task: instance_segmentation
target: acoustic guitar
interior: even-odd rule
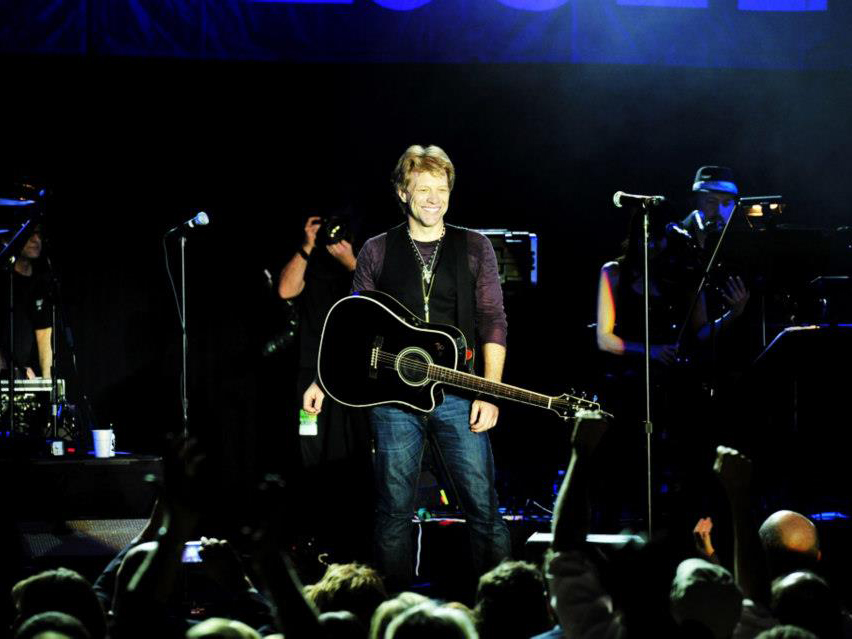
[[[318,381],[327,394],[342,404],[353,407],[367,407],[385,404],[394,404],[429,413],[443,401],[443,386],[450,386],[497,398],[510,400],[551,410],[565,420],[572,419],[578,411],[591,412],[610,417],[594,399],[568,394],[549,396],[480,377],[467,371],[470,354],[463,332],[452,326],[424,322],[391,296],[375,291],[365,291],[343,298],[332,307],[326,317],[322,333],[318,363]]]

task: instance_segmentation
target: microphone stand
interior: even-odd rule
[[[188,437],[189,431],[188,367],[188,335],[186,317],[186,237],[181,227],[175,227],[165,233],[162,239],[166,271],[175,300],[181,333],[181,371],[179,384],[183,430],[184,437]],[[170,264],[167,240],[173,233],[181,231],[179,236],[180,256],[180,297],[178,294]]]
[[[643,218],[642,225],[643,261],[642,265],[643,287],[643,305],[644,319],[643,323],[644,355],[645,414],[644,426],[646,437],[647,491],[648,523],[648,537],[651,538],[653,526],[652,491],[652,443],[653,425],[651,419],[651,392],[650,369],[650,329],[649,318],[650,298],[649,265],[648,247],[649,241],[649,203],[646,199],[642,205]]]
[[[181,397],[182,415],[184,438],[188,438],[189,434],[188,397],[188,343],[186,313],[186,261],[185,256],[186,236],[183,232],[180,236],[181,280],[181,312],[180,316],[182,335],[182,364]]]
[[[186,315],[186,258],[185,254],[186,242],[186,232],[191,229],[208,224],[208,215],[202,211],[190,220],[166,232],[163,237],[163,245],[167,272],[178,307],[179,320],[181,328],[182,355],[180,388],[183,430],[184,437],[188,439],[189,433],[188,367],[188,337]],[[179,301],[170,268],[166,241],[170,235],[177,232],[180,237],[180,263],[181,293]]]

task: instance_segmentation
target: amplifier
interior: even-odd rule
[[[496,253],[500,281],[502,286],[536,286],[538,282],[538,239],[535,233],[524,231],[512,231],[504,229],[487,229],[478,231],[489,239]]]

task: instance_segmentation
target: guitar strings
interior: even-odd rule
[[[476,376],[456,371],[451,368],[425,362],[412,358],[403,358],[406,368],[415,372],[428,373],[430,366],[445,373],[451,379],[433,381],[465,381],[481,390],[497,386],[506,388],[507,397],[524,397],[527,401],[531,401],[535,398],[539,398],[539,402],[532,403],[564,404],[570,407],[587,405],[588,406],[598,406],[597,402],[578,397],[571,396],[567,399],[559,397],[551,397],[543,394],[516,388],[502,383],[483,379]],[[396,368],[398,355],[379,350],[377,354],[377,360],[391,368]]]

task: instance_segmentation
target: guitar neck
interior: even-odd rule
[[[560,398],[548,396],[503,383],[490,380],[471,374],[458,371],[451,368],[430,364],[427,370],[427,375],[431,380],[464,389],[493,396],[498,398],[516,401],[548,409]]]

